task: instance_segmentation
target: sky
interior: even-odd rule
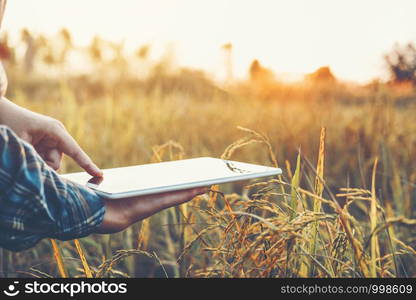
[[[214,76],[221,76],[224,72],[224,53],[220,46],[226,43],[233,43],[232,63],[234,77],[241,78],[246,77],[248,68],[253,59],[258,59],[265,66],[273,70],[282,80],[312,72],[320,66],[330,66],[336,76],[349,81],[366,82],[386,74],[383,56],[391,50],[396,42],[403,44],[416,41],[416,0],[286,0],[116,0],[9,0],[2,29],[17,36],[21,28],[26,27],[34,31],[53,35],[63,26],[70,30],[77,45],[87,45],[94,35],[99,35],[106,39],[118,42],[125,41],[128,51],[145,44],[151,44],[156,54],[167,47],[174,49],[175,57],[180,65],[203,69]]]

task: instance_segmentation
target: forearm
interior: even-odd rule
[[[36,118],[44,119],[48,117],[32,112],[16,104],[9,100],[4,97],[0,97],[0,125],[5,125],[9,127],[20,137],[26,140],[28,139],[28,135],[27,128],[29,123],[34,129],[39,122]]]
[[[7,125],[6,123],[8,118],[7,117],[8,111],[9,113],[12,108],[13,110],[13,103],[12,103],[4,97],[0,97],[0,124],[3,125]]]

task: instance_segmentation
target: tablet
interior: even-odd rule
[[[62,177],[81,185],[91,188],[98,194],[105,198],[115,199],[188,189],[192,188],[209,186],[211,185],[277,175],[282,173],[281,169],[265,166],[226,160],[208,157],[202,157],[190,159],[164,162],[109,169],[103,170],[103,177],[92,177],[85,172],[65,174]]]

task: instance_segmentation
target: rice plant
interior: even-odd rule
[[[284,169],[283,175],[246,182],[212,186],[208,194],[197,197],[187,204],[161,212],[120,233],[112,235],[94,235],[78,240],[65,242],[45,240],[30,250],[14,253],[3,250],[1,254],[2,276],[67,277],[416,277],[415,199],[416,195],[416,138],[415,105],[408,101],[404,104],[395,90],[386,85],[364,87],[336,85],[323,88],[301,83],[275,86],[265,99],[250,89],[250,83],[239,83],[221,90],[210,81],[189,71],[167,74],[156,68],[148,79],[123,78],[111,79],[108,73],[100,72],[90,78],[69,76],[56,79],[34,75],[25,79],[16,67],[10,66],[9,97],[23,107],[61,119],[73,136],[100,167],[107,168],[202,156],[210,156],[271,165]],[[61,173],[80,170],[71,160],[65,159]]]

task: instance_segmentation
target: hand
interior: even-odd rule
[[[50,117],[33,112],[23,108],[11,102],[4,97],[0,99],[0,123],[8,126],[21,138],[30,143],[49,166],[56,170],[60,168],[63,153],[69,156],[73,159],[92,176],[102,176],[102,172],[92,161],[67,131],[62,123]]]
[[[103,222],[96,232],[99,233],[114,233],[123,230],[133,224],[158,212],[164,209],[184,203],[191,200],[196,196],[207,192],[208,188],[196,188],[187,190],[151,195],[141,196],[116,200],[112,199],[103,199],[106,207],[106,211]]]

